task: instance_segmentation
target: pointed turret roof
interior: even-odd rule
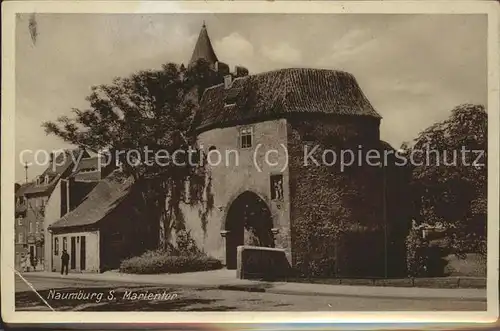
[[[205,22],[204,22],[201,30],[193,52],[191,59],[189,63],[190,65],[197,61],[198,59],[203,58],[209,63],[213,65],[218,61],[217,57],[213,49],[206,27]]]

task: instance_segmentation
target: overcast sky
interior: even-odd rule
[[[382,116],[381,137],[397,148],[402,142],[411,140],[422,130],[434,122],[445,119],[452,108],[462,103],[478,103],[487,105],[487,15],[369,15],[365,14],[335,15],[228,15],[218,14],[188,15],[38,14],[36,18],[38,36],[35,44],[29,35],[29,15],[19,16],[16,29],[16,149],[17,155],[23,150],[55,150],[69,146],[54,136],[46,136],[41,126],[43,120],[53,120],[62,115],[71,115],[71,108],[86,108],[85,98],[93,85],[108,83],[116,76],[125,76],[141,69],[156,69],[166,62],[187,63],[204,19],[218,58],[231,66],[244,65],[253,73],[288,67],[305,67],[339,69],[352,73],[375,108]],[[16,164],[16,181],[24,182],[24,169],[18,158]],[[29,179],[39,174],[44,168],[32,166],[29,170]]]

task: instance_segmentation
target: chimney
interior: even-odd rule
[[[100,158],[98,166],[98,170],[100,171],[100,178],[102,179],[106,177],[116,169],[120,166],[118,166],[119,161],[116,156],[117,152],[116,150],[110,151],[106,150],[98,154],[98,158]]]
[[[230,74],[230,70],[229,66],[225,63],[218,61],[216,64],[215,71],[222,75],[222,76]]]
[[[240,77],[247,76],[249,73],[248,69],[244,67],[240,66],[235,66],[235,73],[236,77]]]
[[[230,75],[225,75],[224,78],[224,83],[225,89],[229,89],[231,87],[232,81],[232,76]]]

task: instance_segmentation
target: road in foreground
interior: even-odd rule
[[[441,300],[345,297],[295,295],[216,290],[179,288],[154,285],[149,286],[134,284],[113,284],[108,282],[68,279],[43,278],[26,276],[26,278],[54,310],[59,311],[428,311],[432,310],[451,311],[486,311],[486,302],[459,300],[461,299]],[[30,311],[37,310],[50,310],[38,296],[20,277],[16,276],[16,310]]]

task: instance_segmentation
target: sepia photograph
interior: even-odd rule
[[[210,6],[207,2],[188,5],[132,2],[122,7],[102,4],[70,6],[67,2],[32,5],[5,6],[10,38],[1,44],[9,56],[3,55],[2,102],[2,316],[16,322],[42,320],[45,315],[74,321],[73,313],[107,312],[118,321],[157,312],[179,313],[176,320],[195,321],[197,312],[223,313],[216,318],[239,320],[238,313],[290,313],[291,318],[299,312],[320,313],[323,320],[339,317],[339,312],[385,314],[386,318],[416,313],[441,318],[454,311],[457,317],[489,316],[492,321],[498,317],[498,123],[498,8],[482,2],[415,10],[418,6],[381,7],[371,2],[343,6],[301,2],[293,11],[283,3],[266,12],[266,3],[239,5],[233,2]],[[104,321],[103,314],[89,314],[89,321]]]

